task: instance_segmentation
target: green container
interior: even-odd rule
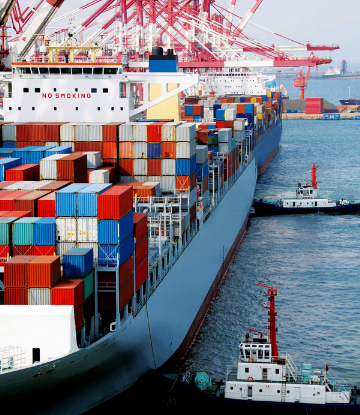
[[[208,144],[209,146],[213,146],[218,145],[218,136],[216,135],[208,135]]]
[[[13,245],[34,245],[34,223],[42,219],[38,217],[25,217],[15,221],[12,225],[12,236],[13,240],[12,241]]]
[[[18,220],[18,218],[6,217],[0,217],[0,245],[10,245],[12,244],[11,237],[11,224],[17,220]]]
[[[82,278],[77,278],[73,277],[70,279],[82,279],[84,283],[84,302],[94,291],[94,271],[91,271],[89,274]]]

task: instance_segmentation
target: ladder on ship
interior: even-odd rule
[[[286,398],[286,375],[287,373],[286,364],[283,364],[282,367],[282,377],[281,394],[281,402],[285,402]]]

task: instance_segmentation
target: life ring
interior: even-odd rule
[[[248,379],[248,382],[253,382],[253,377],[248,377],[247,381]]]
[[[251,356],[248,360],[249,363],[253,363],[254,361],[254,360]]]

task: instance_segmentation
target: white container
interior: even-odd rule
[[[95,170],[89,173],[89,184],[102,184],[109,183],[109,170],[104,170],[98,169],[100,170]]]
[[[41,190],[41,188],[46,186],[54,182],[54,180],[45,180],[41,181],[37,181],[27,185],[26,186],[24,189],[24,190],[29,191]]]
[[[134,158],[135,159],[147,159],[147,142],[142,142],[138,141],[140,142],[134,142],[133,146]]]
[[[70,124],[64,124],[60,126],[60,141],[63,142],[74,142],[75,140],[75,126],[76,125],[68,123]]]
[[[77,241],[78,243],[83,242],[90,242],[94,243],[97,242],[98,238],[98,218],[96,217],[83,217],[81,218],[77,218]]]
[[[147,160],[145,159],[134,159],[133,162],[133,168],[134,176],[147,176]]]
[[[196,145],[196,164],[204,164],[207,160],[208,162],[208,146],[206,145]]]
[[[55,154],[48,157],[46,157],[40,160],[40,180],[56,180],[57,178],[57,161],[69,155],[67,154]]]
[[[94,264],[95,266],[95,261],[98,257],[98,246],[97,242],[95,243],[87,242],[85,243],[77,243],[76,246],[78,248],[87,248],[93,249]]]
[[[128,123],[121,124],[119,127],[119,141],[122,142],[132,142],[133,140],[133,125],[136,123],[126,122]]]
[[[20,123],[10,123],[8,124],[4,124],[2,127],[2,137],[3,141],[10,142],[16,142],[16,125]]]
[[[236,119],[236,109],[230,108],[229,108],[225,110],[225,114],[224,115],[225,120],[232,121]]]
[[[71,249],[76,248],[76,243],[74,242],[56,242],[56,255],[60,256],[60,261],[62,264],[63,260],[63,256],[67,251]]]
[[[67,146],[71,147],[73,153],[75,150],[75,142],[67,141],[61,141],[61,146]],[[68,155],[70,154],[65,154]]]
[[[245,123],[244,119],[236,119],[234,122],[234,131],[241,131],[245,130]]]
[[[101,166],[101,153],[100,151],[96,152],[98,151],[90,152],[84,152],[83,154],[87,156],[87,168],[89,169],[93,168],[97,168]]]
[[[145,183],[146,179],[147,181],[147,176],[143,175],[136,175],[132,176],[127,176],[131,178],[132,178],[131,182]],[[123,177],[125,176],[122,176],[121,180],[123,181]]]
[[[38,182],[30,181],[19,181],[3,188],[3,190],[12,191],[23,190],[27,190],[27,186],[33,185],[37,183]]]
[[[194,123],[182,123],[180,126],[176,127],[176,141],[179,142],[184,142],[182,141],[188,142],[195,139],[196,137],[196,124]]]
[[[97,123],[93,123],[88,125],[88,136],[89,142],[102,142],[103,140],[103,135],[102,124]]]
[[[57,142],[46,142],[46,144],[44,145],[51,147],[55,147],[59,146],[59,143]]]
[[[142,122],[140,123],[133,123],[132,128],[132,137],[134,142],[147,142],[147,126],[152,123],[148,122]]]
[[[176,188],[176,181],[175,176],[161,176],[161,180],[160,185],[162,192],[174,192]]]
[[[175,176],[176,174],[176,160],[174,159],[162,159],[161,162],[161,171],[164,176]]]
[[[177,159],[180,158],[185,159],[189,159],[195,155],[196,153],[196,141],[197,140],[193,139],[191,141],[187,142],[177,142],[176,145],[176,152],[175,154]]]
[[[79,124],[75,124],[75,137],[74,141],[77,142],[88,142],[89,140],[89,134],[88,127],[86,124],[80,123]]]
[[[161,127],[161,136],[162,134],[161,140],[164,141],[175,142],[176,140],[176,127],[181,125],[183,123],[179,122],[169,122],[167,123]]]
[[[76,242],[77,240],[77,226],[76,219],[74,218],[63,217],[59,217],[55,219],[55,223],[56,241],[59,242]]]
[[[29,288],[28,291],[28,305],[51,305],[51,290],[48,288]]]

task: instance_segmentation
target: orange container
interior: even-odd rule
[[[0,195],[0,210],[5,211],[15,211],[15,199],[26,195],[30,193],[31,192],[25,191],[5,191],[3,192],[5,193]]]
[[[102,126],[103,134],[103,142],[118,142],[119,140],[119,136],[118,131],[119,133],[119,126],[123,123],[110,123]]]
[[[75,152],[97,151],[101,151],[102,147],[102,143],[100,142],[75,142]]]
[[[25,288],[5,288],[4,293],[4,305],[28,305],[28,290]]]
[[[164,159],[175,159],[176,145],[176,143],[174,142],[162,142],[161,145],[161,158]]]
[[[5,263],[4,270],[4,286],[7,287],[17,287],[17,288],[21,287],[25,288],[29,287],[28,281],[29,279],[29,263],[37,257],[33,256],[16,256],[11,259]]]
[[[245,105],[244,103],[241,103],[237,104],[237,113],[242,114],[246,113],[245,112]]]
[[[148,174],[150,176],[160,176],[161,174],[161,159],[149,159],[147,160]]]
[[[10,181],[39,181],[40,179],[40,166],[37,164],[23,164],[25,165],[18,166],[7,170],[6,173],[6,179]]]
[[[132,159],[134,154],[133,147],[133,142],[120,142],[119,145],[119,158],[122,159]]]
[[[79,308],[83,304],[84,292],[84,285],[83,280],[79,279],[74,280],[68,279],[62,279],[55,285],[51,289],[51,305],[73,305],[75,310]]]
[[[98,196],[98,220],[111,219],[118,220],[120,219],[133,208],[133,190],[131,186],[113,186]]]
[[[60,269],[60,256],[38,256],[30,262],[28,267],[29,271],[28,281],[29,285],[28,286],[32,288],[51,288],[56,282],[60,280],[61,276]]]
[[[194,189],[194,188],[196,185],[196,172],[194,172],[189,176],[176,176],[176,189],[182,191],[186,191]]]
[[[49,194],[51,192],[49,191],[32,191],[32,192],[26,195],[20,197],[16,199],[14,204],[15,210],[20,211],[30,211],[31,213],[31,217],[37,217],[38,215],[38,200],[43,197]]]
[[[146,198],[149,197],[156,197],[156,186],[154,185],[150,186],[139,186],[137,190],[137,196],[140,197]]]
[[[71,154],[57,161],[57,179],[62,180],[74,180],[87,174],[87,156],[80,154]]]
[[[118,155],[117,154],[118,148],[118,144],[115,142],[103,142],[102,145],[101,153],[101,157],[102,159],[107,158],[112,159],[110,158],[116,159]]]
[[[34,256],[34,246],[32,245],[12,245],[12,255],[13,257],[20,256]]]

